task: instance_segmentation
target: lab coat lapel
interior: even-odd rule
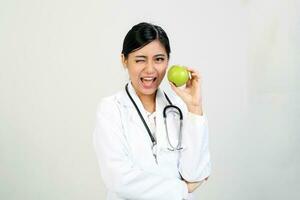
[[[165,140],[166,135],[164,123],[163,112],[164,107],[167,105],[168,105],[168,103],[162,90],[158,89],[156,97],[156,134],[158,142],[158,149],[160,149],[166,146],[166,138]]]
[[[128,100],[127,102],[127,106],[130,108],[131,112],[129,112],[129,120],[135,124],[142,130],[142,134],[148,139],[151,145],[152,145],[152,142],[144,125],[138,114],[138,113],[128,96],[126,95]],[[147,124],[147,117],[142,103],[136,93],[130,81],[128,84],[128,88],[129,92],[139,109],[143,117]]]
[[[165,106],[169,104],[166,98],[165,97],[164,92],[159,88],[158,88],[156,96],[156,112],[156,130],[157,148],[158,150],[162,148],[166,148],[167,147],[166,134],[163,115],[163,110]],[[125,106],[129,108],[132,112],[129,112],[129,120],[135,124],[142,130],[142,134],[146,137],[149,142],[149,144],[153,144],[152,143],[147,131],[144,126],[136,110],[128,96],[126,94],[126,101],[123,102]],[[142,115],[146,121],[147,123],[147,117],[144,108],[131,83],[132,82],[128,82],[128,87],[130,94],[140,110]]]

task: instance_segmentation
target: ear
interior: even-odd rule
[[[125,69],[127,69],[127,66],[128,60],[126,59],[124,54],[121,54],[121,61],[124,68]]]

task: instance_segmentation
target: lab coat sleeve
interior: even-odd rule
[[[128,145],[126,139],[122,130],[122,126],[119,108],[116,103],[112,103],[112,100],[102,100],[98,105],[96,122],[96,126],[93,135],[93,141],[99,164],[102,178],[107,189],[115,193],[121,198],[127,199],[152,200],[154,199],[159,200],[179,200],[186,199],[188,195],[187,186],[185,182],[177,178],[168,178],[160,175],[147,172],[135,165],[133,161],[130,158]]]
[[[184,121],[183,130],[183,146],[186,147],[181,153],[180,159],[179,170],[181,175],[186,181],[191,182],[196,182],[201,181],[209,176],[211,172],[211,168],[210,155],[208,141],[209,138],[208,133],[208,127],[207,118],[205,114],[201,116],[189,112],[188,111]]]

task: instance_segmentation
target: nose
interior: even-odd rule
[[[152,61],[148,61],[146,65],[145,70],[148,74],[154,73],[155,71],[155,65]]]

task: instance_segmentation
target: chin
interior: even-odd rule
[[[146,95],[152,95],[156,93],[157,89],[157,88],[153,89],[144,89],[139,92],[143,94]]]
[[[159,86],[157,85],[154,86],[150,88],[148,88],[142,87],[144,86],[140,83],[138,83],[138,87],[134,87],[136,88],[138,93],[141,95],[151,95],[155,94]]]

